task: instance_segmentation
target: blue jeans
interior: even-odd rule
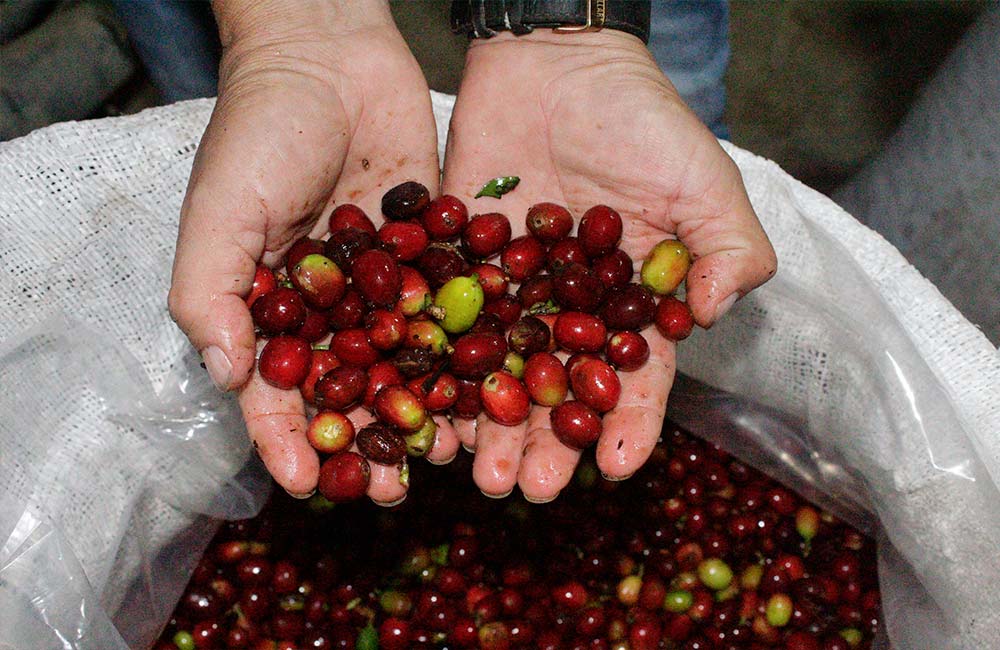
[[[214,19],[209,2],[198,0],[112,0],[120,18],[125,25],[131,40],[143,63],[150,78],[157,87],[165,103],[216,95],[220,48]]]
[[[728,0],[652,0],[651,33],[648,47],[663,71],[687,103],[719,138],[729,138],[729,132],[723,120],[726,96],[723,78],[728,64],[729,54],[728,28],[729,16]]]

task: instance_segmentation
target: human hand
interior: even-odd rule
[[[621,247],[638,262],[662,239],[676,235],[690,249],[694,262],[687,276],[687,300],[699,325],[709,328],[739,298],[767,280],[776,270],[776,256],[752,209],[738,169],[704,125],[688,109],[637,37],[610,30],[569,36],[540,29],[525,37],[506,34],[472,43],[451,124],[442,190],[466,201],[471,213],[501,211],[510,217],[516,236],[525,232],[524,217],[530,205],[546,200],[565,205],[578,216],[592,205],[607,204],[621,213],[625,222]],[[482,415],[474,425],[455,422],[464,445],[475,448],[474,478],[484,494],[505,496],[517,483],[527,499],[540,502],[555,498],[571,477],[581,453],[562,445],[550,430],[549,409],[535,406],[525,424],[508,428]],[[650,361],[638,371],[621,373],[622,393],[618,407],[604,416],[604,430],[597,446],[597,464],[608,479],[626,479],[645,462],[658,439],[675,370],[675,346],[652,328],[643,332],[650,344]],[[491,198],[473,199],[485,180],[506,175],[519,175],[521,185],[498,204]]]
[[[299,390],[282,390],[269,385],[255,372],[255,328],[244,299],[250,291],[258,261],[276,268],[292,242],[305,235],[319,237],[327,230],[327,216],[335,203],[355,203],[378,222],[382,193],[404,180],[418,180],[436,194],[439,176],[435,128],[427,86],[417,64],[392,21],[387,4],[380,0],[303,2],[296,0],[272,0],[264,2],[214,2],[223,44],[219,97],[198,151],[183,204],[169,300],[171,314],[201,354],[214,382],[224,390],[237,389],[250,437],[271,474],[290,494],[309,495],[317,485],[319,458],[306,439],[305,407]],[[369,497],[386,504],[406,496],[396,468],[373,464]],[[458,444],[450,425],[441,421],[436,448],[428,456],[440,462],[453,456]],[[359,410],[351,416],[359,426],[366,422]]]

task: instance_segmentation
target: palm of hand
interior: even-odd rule
[[[255,339],[249,314],[242,300],[259,261],[277,268],[290,244],[304,235],[321,236],[327,230],[327,215],[334,204],[352,202],[376,218],[381,196],[390,187],[405,180],[418,179],[436,193],[438,177],[436,134],[426,83],[401,37],[394,29],[356,32],[338,41],[338,52],[366,52],[365,57],[339,58],[313,43],[284,43],[280,50],[265,49],[234,54],[223,65],[222,88],[213,120],[226,128],[208,128],[196,163],[184,209],[180,237],[188,246],[178,253],[175,268],[191,268],[209,261],[222,272],[233,275],[232,292],[215,300],[211,317],[235,335],[234,385],[241,385],[239,399],[251,440],[275,479],[291,493],[309,494],[317,484],[319,460],[303,434],[307,425],[304,402],[298,390],[282,390],[266,384],[253,369]],[[378,502],[393,502],[405,495],[397,468],[373,466],[369,495]],[[236,245],[225,256],[198,243],[217,240],[203,235],[224,221]],[[358,428],[368,422],[359,410],[350,416]],[[176,274],[174,288],[183,290],[183,278]],[[219,199],[218,191],[231,192],[231,200]],[[443,455],[454,454],[455,448],[434,450]],[[225,208],[228,214],[211,214]]]
[[[625,226],[621,247],[638,261],[655,245],[666,237],[681,237],[697,254],[698,248],[720,250],[714,238],[724,237],[717,217],[727,212],[733,191],[745,197],[738,173],[704,125],[686,108],[639,42],[626,36],[624,46],[603,43],[601,48],[567,46],[557,42],[487,42],[471,53],[453,119],[445,164],[444,191],[469,201],[471,212],[501,211],[510,216],[516,235],[525,233],[523,215],[535,202],[550,201],[567,206],[577,217],[595,204],[608,204],[623,214]],[[504,427],[482,416],[476,427],[457,427],[464,444],[476,447],[475,479],[485,493],[500,496],[510,491],[516,481],[529,500],[553,499],[569,480],[580,453],[561,445],[550,431],[547,409],[535,407],[525,426]],[[622,396],[617,408],[604,416],[604,432],[597,446],[597,463],[608,478],[626,478],[644,463],[658,438],[675,367],[674,346],[651,328],[644,333],[652,349],[649,363],[638,371],[622,374]],[[719,276],[726,262],[716,257],[699,262],[689,280],[689,300],[701,324],[711,323],[716,303],[736,290]],[[492,199],[471,199],[485,180],[499,175],[518,175],[522,184],[498,204]]]

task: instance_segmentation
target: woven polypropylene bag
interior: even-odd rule
[[[166,310],[166,295],[180,205],[195,149],[213,106],[208,100],[178,104],[125,118],[57,125],[0,146],[0,304],[6,312],[0,323],[0,583],[0,648],[138,648],[156,636],[213,529],[209,518],[250,516],[261,504],[268,483],[251,456],[233,399],[216,394]],[[1000,360],[994,347],[888,244],[820,195],[793,180],[771,163],[729,145],[728,150],[740,167],[753,203],[778,252],[780,268],[772,282],[745,299],[711,332],[699,332],[679,347],[679,370],[727,392],[703,391],[684,381],[671,397],[675,417],[863,525],[871,525],[880,540],[880,569],[889,637],[897,648],[1000,648],[1000,383]],[[434,96],[442,148],[452,99]]]

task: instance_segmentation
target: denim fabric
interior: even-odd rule
[[[728,138],[728,129],[722,120],[726,101],[724,79],[730,53],[728,37],[729,8],[727,0],[652,0],[651,33],[648,47],[663,71],[696,114],[710,127],[717,137]]]
[[[219,52],[218,37],[209,2],[200,0],[114,0],[114,5],[150,77],[167,103],[196,98],[215,96],[217,91]]]

